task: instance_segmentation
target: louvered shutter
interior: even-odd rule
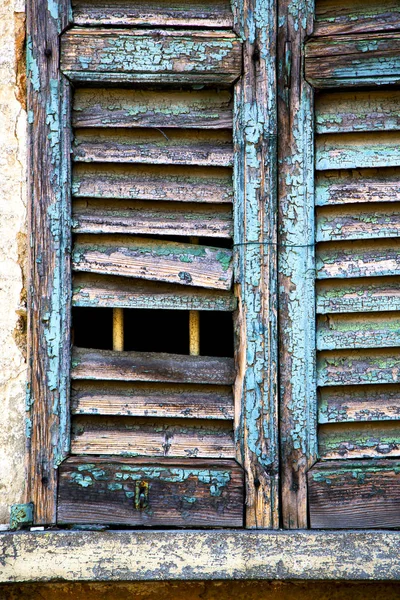
[[[292,73],[280,106],[281,122],[285,134],[280,150],[282,165],[280,195],[282,248],[280,253],[282,374],[283,521],[286,527],[339,528],[400,527],[399,466],[400,430],[399,426],[400,310],[399,182],[400,96],[396,87],[400,81],[399,38],[400,13],[397,2],[350,3],[317,0],[314,21],[311,7],[305,3],[295,15],[282,11],[282,38],[287,26],[290,38],[281,47],[281,55],[291,47]],[[294,27],[297,21],[306,24],[303,29]]]

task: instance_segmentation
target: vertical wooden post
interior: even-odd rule
[[[124,308],[113,308],[113,351],[124,351]]]
[[[190,355],[196,356],[200,355],[200,312],[196,310],[189,310],[189,351]],[[190,237],[190,242],[194,244],[199,244],[199,238],[194,236]]]

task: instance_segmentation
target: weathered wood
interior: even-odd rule
[[[193,383],[227,385],[232,385],[235,377],[233,359],[227,358],[182,355],[161,353],[127,352],[114,352],[110,350],[93,350],[74,347],[72,357],[72,368],[71,375],[72,379],[93,380],[101,381],[105,380],[182,383]]]
[[[339,133],[361,131],[391,131],[400,129],[400,113],[399,108],[400,94],[398,90],[377,91],[333,92],[320,93],[316,96],[315,117],[316,133],[320,134],[329,133]],[[400,20],[400,8],[399,10],[399,22]]]
[[[192,0],[189,4],[183,0],[176,0],[172,3],[168,0],[111,0],[75,0],[72,2],[74,23],[80,25],[98,25],[147,26],[194,27],[231,28],[233,24],[233,17],[229,0]]]
[[[385,421],[375,423],[371,422],[319,425],[319,453],[322,459],[327,460],[334,459],[381,458],[385,456],[396,457],[400,456],[400,423],[397,421]]]
[[[400,278],[396,277],[378,278],[363,278],[345,281],[341,280],[327,280],[317,282],[317,313],[344,313],[392,310],[396,311],[400,311]]]
[[[319,315],[317,322],[317,350],[330,350],[337,349],[393,347],[400,346],[400,314],[392,312],[384,312],[380,313],[327,315]]]
[[[320,386],[397,383],[400,375],[399,363],[400,359],[400,352],[396,349],[367,349],[360,351],[353,350],[331,351],[319,352],[317,356],[317,384]]]
[[[139,89],[104,88],[99,89],[80,87],[75,90],[72,117],[72,126],[77,127],[118,128],[143,127],[213,129],[232,129],[232,118],[233,102],[231,90],[208,89],[194,90],[182,89],[178,90],[170,89],[155,90]]]
[[[163,241],[145,238],[122,236],[107,237],[99,236],[78,236],[72,252],[72,263],[74,270],[110,275],[115,275],[160,281],[207,288],[229,290],[232,282],[232,252],[228,249]]]
[[[318,415],[318,419],[319,423],[330,423],[360,421],[400,420],[400,385],[385,385],[383,386],[371,385],[366,386],[329,387],[320,388],[319,392]]]
[[[234,177],[235,182],[234,225],[236,278],[239,307],[235,322],[237,375],[235,383],[235,422],[238,460],[244,467],[246,475],[246,527],[251,528],[279,528],[279,456],[277,414],[278,395],[277,384],[277,313],[276,216],[276,138],[277,130],[276,107],[276,0],[234,0],[233,5],[236,30],[243,40],[243,77],[235,88],[234,143],[235,158]]]
[[[378,204],[378,206],[367,204],[352,206],[347,205],[331,207],[322,207],[317,209],[316,234],[316,242],[325,241],[388,238],[400,237],[400,209],[398,205],[392,203],[390,204]]]
[[[387,528],[400,526],[400,461],[380,460],[366,463],[361,461],[348,463],[344,462],[317,465],[308,473],[310,512],[310,527],[321,529],[330,528],[334,529],[363,528]]]
[[[328,35],[361,33],[377,31],[387,31],[400,29],[400,8],[397,0],[352,0],[352,3],[347,0],[317,0],[315,10],[315,22],[313,34],[317,36]]]
[[[218,421],[214,420],[154,419],[149,418],[143,419],[128,417],[77,416],[72,419],[71,436],[71,452],[78,455],[97,454],[132,456],[210,458],[235,458],[235,452],[232,423],[225,421]]]
[[[132,201],[104,201],[87,199],[89,200],[76,200],[73,205],[73,219],[72,224],[74,233],[91,233],[95,234],[108,233],[120,233],[176,236],[195,234],[199,236],[208,237],[228,238],[232,236],[233,230],[232,208],[228,205],[215,205],[185,204],[169,202],[168,203],[160,202],[155,203]]]
[[[237,301],[233,294],[225,291],[209,290],[202,288],[187,288],[177,285],[118,277],[113,277],[84,273],[75,273],[73,279],[73,291],[72,302],[74,306],[89,307],[112,307],[117,306],[125,308],[141,308],[189,310],[234,311],[237,305]]]
[[[241,74],[241,44],[236,35],[229,31],[169,30],[94,29],[74,28],[61,35],[61,69],[72,81],[129,82],[156,83],[217,83],[221,85],[233,83]]]
[[[196,356],[200,355],[200,315],[199,311],[190,310],[189,315],[189,351],[190,355]]]
[[[400,239],[387,240],[372,240],[368,243],[355,241],[340,243],[330,242],[322,244],[317,247],[316,258],[316,274],[319,279],[375,276],[400,275]]]
[[[307,36],[311,34],[313,25],[313,3],[306,0],[294,3],[290,0],[283,0],[280,4],[278,20],[279,49],[278,60],[279,69],[278,140],[279,174],[279,226],[281,247],[279,251],[279,274],[280,354],[279,358],[281,418],[280,431],[282,478],[281,492],[283,528],[307,528],[307,490],[306,473],[317,457],[316,424],[315,343],[314,230],[314,188],[313,91],[304,79],[304,43]]]
[[[341,134],[323,134],[316,137],[316,151],[315,162],[317,170],[349,169],[364,168],[395,167],[400,165],[400,132],[389,132],[351,133]]]
[[[29,377],[27,387],[27,404],[26,425],[28,448],[28,466],[25,490],[27,502],[34,502],[34,523],[39,524],[53,524],[56,517],[57,467],[67,454],[69,446],[69,417],[70,307],[70,242],[69,225],[70,203],[70,179],[68,158],[71,144],[69,126],[70,102],[70,87],[59,71],[59,32],[68,25],[68,3],[62,0],[48,8],[47,3],[38,1],[30,2],[27,8],[27,52],[29,136],[28,179],[29,266],[28,299],[28,325],[27,329]]]
[[[105,523],[113,525],[145,526],[214,527],[240,527],[243,523],[243,473],[239,465],[233,461],[210,461],[187,459],[176,460],[168,459],[147,460],[143,459],[105,459],[90,457],[91,459],[71,458],[60,467],[60,484],[58,523]],[[141,488],[146,490],[145,506],[140,507],[139,496]]]
[[[379,169],[373,169],[346,171],[334,171],[316,172],[315,202],[317,206],[333,205],[340,204],[374,202],[395,202],[400,200],[400,169],[392,168],[383,168]]]
[[[124,308],[113,308],[113,351],[124,351]]]
[[[173,129],[166,132],[158,128],[142,129],[138,128],[121,130],[115,129],[110,130],[94,128],[90,129],[75,129],[75,136],[73,150],[73,157],[76,162],[99,162],[151,164],[188,165],[223,167],[232,166],[233,159],[232,152],[232,135],[230,130],[189,130]]]
[[[143,166],[137,165],[121,165],[75,164],[73,171],[72,193],[76,197],[113,198],[147,200],[158,200],[211,203],[231,203],[233,195],[232,174],[231,168],[180,167],[149,165]]]
[[[348,87],[353,86],[361,87],[388,84],[394,85],[400,83],[400,32],[389,32],[377,33],[313,38],[306,43],[305,50],[305,75],[308,82],[318,88]]]
[[[202,385],[142,383],[107,382],[81,381],[73,381],[71,393],[71,414],[96,415],[137,416],[148,417],[218,419],[228,420],[234,417],[232,389],[230,387]]]

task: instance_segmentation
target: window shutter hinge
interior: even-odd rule
[[[10,514],[10,530],[16,530],[31,526],[33,523],[33,512],[34,506],[33,502],[28,503],[11,505]]]

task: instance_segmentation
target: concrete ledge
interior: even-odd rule
[[[57,531],[0,533],[0,582],[83,581],[209,580],[213,579],[322,580],[400,580],[400,532],[361,531],[357,532],[283,532],[216,530],[210,531],[123,531],[91,532]]]

